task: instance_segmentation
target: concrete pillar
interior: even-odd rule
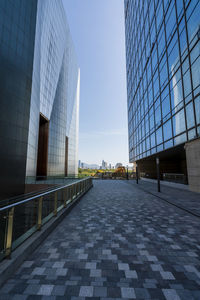
[[[188,179],[189,187],[191,191],[198,192],[200,193],[200,138],[199,138],[185,144],[186,155],[187,167],[188,175]]]

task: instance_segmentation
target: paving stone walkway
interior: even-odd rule
[[[94,181],[94,187],[84,196],[80,202],[39,247],[0,290],[0,299],[4,300],[9,299],[70,299],[74,300],[93,299],[100,299],[105,300],[118,299],[191,300],[200,298],[200,219],[184,212],[170,205],[124,181],[100,181]]]
[[[188,190],[182,189],[181,188],[181,187],[177,188],[170,186],[163,185],[161,180],[161,193],[157,192],[157,182],[149,182],[145,180],[139,180],[138,188],[143,189],[143,190],[151,193],[169,201],[174,204],[182,207],[190,211],[195,214],[200,216],[200,194],[198,193],[192,192]],[[136,181],[134,180],[130,180],[129,183],[130,184],[136,185]]]

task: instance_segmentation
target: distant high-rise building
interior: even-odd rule
[[[78,168],[81,168],[81,160],[79,160],[78,163]]]
[[[187,182],[187,177],[191,188],[196,191],[200,191],[200,105],[200,16],[200,0],[189,1],[177,0],[160,0],[156,1],[150,0],[141,1],[131,0],[125,0],[125,23],[127,79],[128,109],[129,147],[129,156],[130,162],[137,162],[139,171],[151,178],[156,178],[156,157],[160,167],[161,177],[175,179],[175,174],[179,174],[179,180]]]
[[[107,167],[107,161],[106,163],[103,159],[102,162],[102,169],[106,169]]]
[[[104,160],[102,160],[102,166],[101,164],[102,168],[104,168],[105,164]]]
[[[109,169],[111,169],[112,168],[110,163],[109,165]]]

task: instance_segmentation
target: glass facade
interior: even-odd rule
[[[78,171],[78,128],[79,106],[79,96],[80,74],[74,49],[62,2],[62,0],[53,1],[47,0],[38,0],[34,58],[31,105],[30,114],[28,146],[26,176],[35,176],[37,167],[38,140],[39,122],[40,113],[49,123],[48,143],[47,176],[64,175],[76,175]],[[68,139],[68,144],[66,144],[66,136]],[[66,151],[68,152],[66,164]],[[65,165],[67,165],[67,171]]]
[[[200,20],[199,16],[200,10],[200,0],[125,0],[125,23],[126,45],[127,78],[128,108],[129,146],[129,158],[131,163],[177,145],[182,144],[195,138],[200,134]]]
[[[37,2],[36,0],[0,0],[0,171],[0,186],[0,199],[18,194],[23,193],[25,180],[28,139],[28,133],[29,117],[31,97],[31,91],[33,64],[34,48]]]
[[[46,175],[76,175],[78,171],[78,131],[80,74],[73,44],[63,5],[62,0],[0,0],[0,163],[1,171],[0,178],[1,184],[0,199],[24,193],[26,176],[37,176],[39,140],[40,135],[43,131],[47,143],[43,149],[47,149]],[[41,120],[45,121],[41,130]]]

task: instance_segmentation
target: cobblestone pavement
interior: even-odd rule
[[[90,299],[148,299],[187,300],[200,299],[200,248],[199,219],[188,214],[168,204],[124,181],[99,181],[94,181],[94,188],[89,191],[72,211],[58,226],[29,258],[0,290],[0,299],[50,299],[71,299],[75,300]]]
[[[195,214],[200,216],[200,204],[199,206],[200,200],[200,194],[179,188],[175,188],[170,186],[163,185],[161,180],[161,193],[157,193],[157,182],[149,182],[145,180],[139,180],[138,188],[143,189],[143,190],[151,193],[169,201],[174,204],[182,207],[194,213]],[[130,180],[129,183],[133,185],[137,185],[135,180]]]

